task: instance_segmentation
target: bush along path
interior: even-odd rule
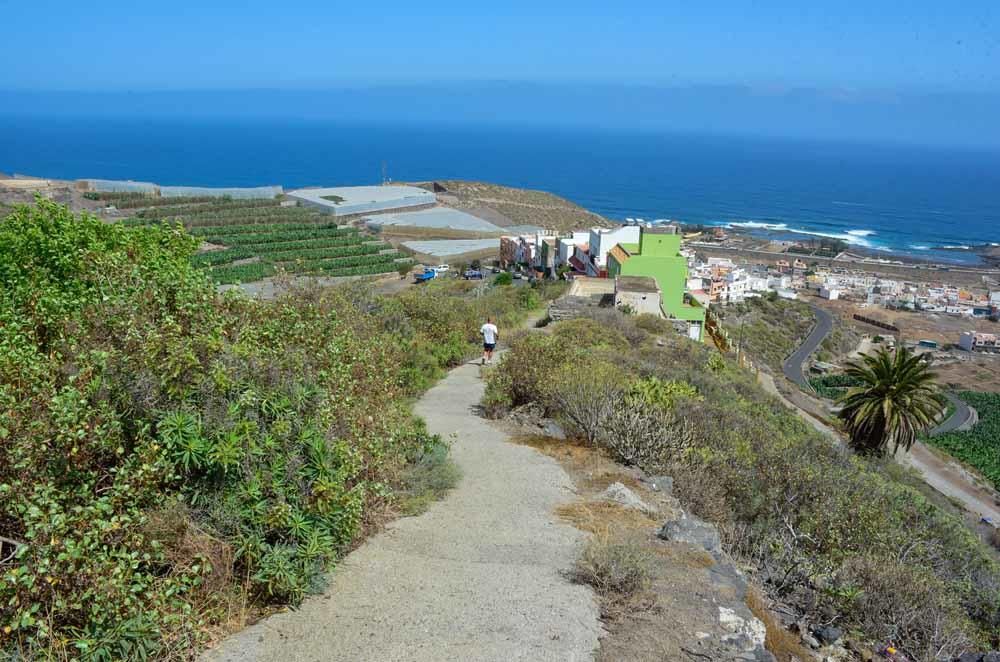
[[[270,617],[223,642],[206,656],[212,661],[247,660],[441,661],[590,660],[597,646],[600,632],[598,608],[590,588],[572,583],[562,575],[578,557],[585,534],[555,517],[555,508],[573,499],[573,483],[554,460],[526,447],[510,444],[506,435],[478,416],[475,409],[484,391],[478,366],[470,364],[458,367],[420,399],[415,412],[425,420],[429,432],[454,439],[452,456],[464,475],[456,489],[421,516],[398,520],[345,558],[333,575],[324,594],[306,600],[300,609]]]

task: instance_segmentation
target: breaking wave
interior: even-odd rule
[[[777,232],[783,232],[839,240],[848,244],[866,248],[878,248],[866,238],[876,234],[874,230],[861,229],[849,230],[842,233],[834,232],[823,232],[790,227],[785,223],[771,223],[756,221],[728,222],[726,227],[735,228],[765,230]]]
[[[744,221],[742,222],[731,222],[727,224],[727,226],[736,228],[757,229],[763,229],[779,231],[785,231],[789,229],[786,223],[769,223],[753,221]]]

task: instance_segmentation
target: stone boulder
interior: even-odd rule
[[[675,542],[689,544],[703,549],[714,555],[718,555],[722,552],[720,536],[716,528],[710,524],[693,515],[682,513],[679,518],[665,522],[657,534],[660,539]]]
[[[619,482],[615,482],[608,487],[599,497],[600,500],[606,501],[618,504],[624,507],[640,511],[648,515],[656,515],[657,509],[644,502],[641,498],[623,484]]]
[[[554,421],[544,416],[545,412],[543,407],[539,403],[531,402],[515,408],[508,413],[506,420],[514,425],[545,436],[561,439],[565,439],[565,434],[562,428]]]
[[[831,625],[825,625],[814,629],[813,633],[818,640],[824,645],[830,645],[835,643],[841,639],[844,633],[842,629]]]

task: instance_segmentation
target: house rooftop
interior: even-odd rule
[[[616,286],[619,291],[646,293],[655,293],[660,291],[656,281],[653,277],[643,276],[618,276],[616,280]]]

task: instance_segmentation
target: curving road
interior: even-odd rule
[[[945,495],[960,502],[967,511],[992,522],[1000,522],[1000,500],[992,489],[979,485],[977,480],[959,465],[936,454],[918,440],[908,452],[901,452],[896,456],[897,461],[916,470],[928,485]],[[783,364],[783,371],[786,377],[807,391],[812,391],[802,371],[802,366],[805,361],[832,330],[833,316],[826,311],[810,304],[817,315],[817,324],[805,341]],[[975,422],[976,414],[966,403],[952,393],[944,393],[945,397],[956,407],[951,416],[930,431],[929,435],[939,435],[966,427]],[[836,439],[841,439],[832,429],[812,417],[807,410],[779,395],[785,403],[795,409],[807,420]]]
[[[782,366],[784,375],[791,381],[807,391],[813,391],[802,370],[803,364],[831,332],[833,327],[833,316],[827,311],[812,304],[809,304],[816,316],[817,320],[815,325],[807,338],[784,362]]]
[[[782,367],[785,377],[806,391],[812,392],[812,388],[802,369],[805,362],[832,331],[833,325],[833,317],[831,313],[813,304],[809,304],[816,315],[817,321],[807,338],[784,362]],[[955,408],[951,416],[929,431],[928,435],[935,436],[952,432],[968,426],[974,419],[974,414],[970,407],[953,393],[947,392],[943,394]]]
[[[955,409],[951,416],[929,431],[929,436],[936,436],[956,431],[965,427],[974,421],[974,412],[969,406],[954,393],[946,392],[943,395],[954,405]]]

